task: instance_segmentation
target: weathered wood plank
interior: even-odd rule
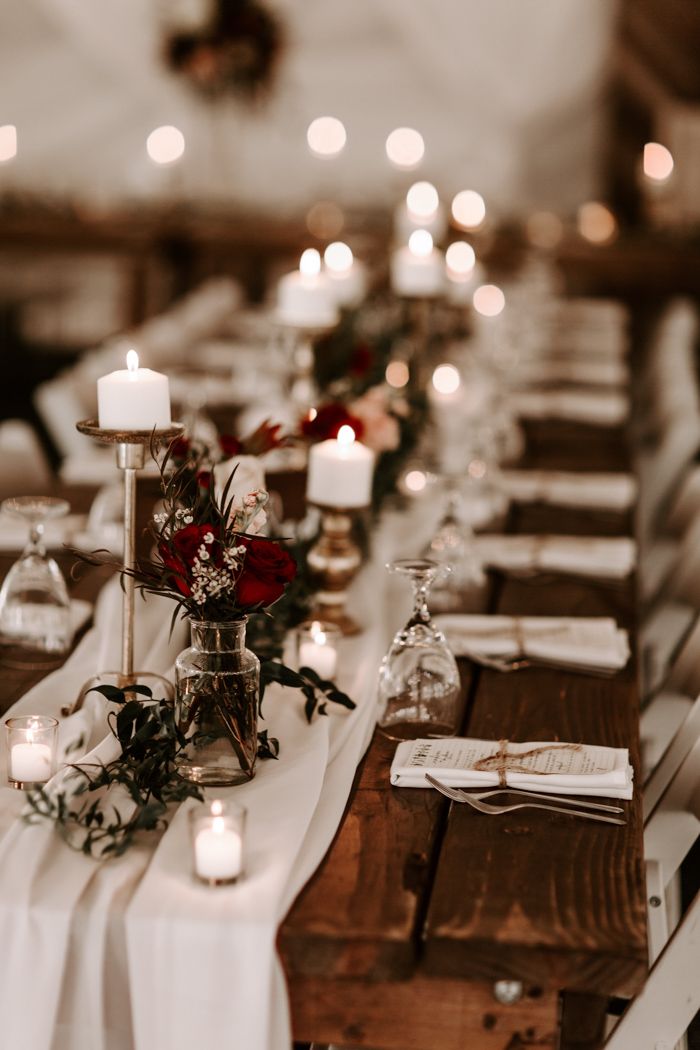
[[[342,823],[325,859],[300,895],[281,927],[278,941],[288,974],[401,979],[413,972],[416,964],[419,934],[447,806],[446,801],[434,792],[397,792],[389,785],[388,770],[397,743],[377,733],[358,771]],[[464,667],[463,696],[468,693],[472,669]]]
[[[558,995],[555,991],[544,992],[538,987],[526,988],[523,999],[507,1007],[496,1002],[491,984],[417,977],[405,982],[368,981],[347,979],[334,982],[334,995],[328,996],[328,982],[319,977],[296,978],[291,984],[291,1007],[295,1039],[377,1050],[457,1050],[524,1050],[528,1047],[553,1050],[557,1045]]]
[[[491,819],[459,805],[450,810],[427,920],[425,968],[427,972],[489,978],[518,977],[585,991],[627,994],[637,990],[646,972],[646,933],[640,797],[625,805],[629,823],[622,829],[531,810]],[[634,665],[612,680],[534,668],[512,675],[483,672],[469,722],[469,735],[486,739],[561,740],[629,747],[633,764],[638,771],[638,714]],[[633,582],[609,586],[546,577],[526,581],[504,580],[496,608],[505,613],[588,615],[610,615],[629,627],[633,619]],[[535,531],[534,525],[563,528],[567,521],[555,511],[539,508],[518,513],[517,531]]]

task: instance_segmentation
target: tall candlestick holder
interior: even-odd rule
[[[363,628],[346,612],[347,590],[362,564],[362,553],[352,535],[353,515],[359,508],[342,508],[318,505],[321,515],[321,533],[307,555],[307,562],[317,587],[313,618],[329,622],[337,626],[347,636],[359,633]]]
[[[290,401],[299,414],[303,416],[312,408],[316,406],[320,397],[314,374],[314,344],[316,340],[330,333],[335,326],[331,325],[305,326],[293,324],[277,319],[282,332],[284,344],[291,364],[290,383],[288,393]]]
[[[102,443],[116,446],[116,464],[123,474],[124,488],[124,521],[123,566],[127,571],[135,568],[137,472],[144,467],[146,449],[166,445],[184,433],[184,424],[175,422],[165,429],[147,431],[137,430],[111,430],[100,427],[96,419],[79,421],[76,425],[79,432]],[[156,679],[172,698],[173,692],[172,685],[168,680],[151,672],[134,672],[134,614],[135,580],[130,570],[123,574],[121,667],[119,672],[102,672],[85,684],[76,701],[64,714],[73,713],[80,707],[89,688],[110,678],[116,678],[119,687],[123,689],[135,684],[137,679]]]

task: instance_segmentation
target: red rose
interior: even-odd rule
[[[242,571],[237,580],[237,598],[240,605],[247,608],[270,605],[281,597],[287,584],[293,580],[297,571],[296,562],[289,552],[277,543],[266,539],[240,536],[237,541],[246,548]]]
[[[170,539],[159,541],[158,551],[163,564],[172,574],[170,581],[184,596],[189,596],[191,592],[190,579],[192,566],[207,533],[212,533],[216,536],[216,529],[210,524],[197,525],[190,524],[174,533]],[[206,546],[210,551],[214,548],[214,544]],[[213,564],[217,564],[216,557]]]
[[[319,441],[337,437],[340,428],[344,425],[351,425],[357,440],[361,440],[364,432],[364,426],[361,420],[351,415],[342,403],[332,402],[320,407],[313,419],[307,418],[302,421],[301,426],[302,434],[313,441]]]
[[[209,489],[211,486],[211,472],[206,470],[198,472],[196,476],[196,480],[199,487],[205,489]]]
[[[228,434],[221,434],[219,437],[219,444],[224,457],[229,458],[241,454],[243,450],[242,444],[235,436]]]
[[[188,457],[191,447],[191,443],[187,438],[179,437],[172,442],[170,446],[170,453],[172,458],[184,460]]]
[[[361,342],[354,347],[350,360],[349,367],[350,374],[359,377],[366,375],[373,363],[373,351],[369,344]]]

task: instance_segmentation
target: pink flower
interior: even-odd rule
[[[389,401],[387,390],[382,386],[376,386],[371,388],[361,397],[348,406],[351,413],[363,422],[364,428],[362,442],[375,452],[393,451],[398,448],[400,441],[400,430],[398,420],[388,411]]]

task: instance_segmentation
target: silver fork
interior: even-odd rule
[[[622,807],[588,801],[582,801],[576,798],[553,794],[545,794],[525,789],[519,789],[511,786],[501,787],[494,787],[483,790],[466,789],[449,786],[426,774],[427,778],[436,786],[440,783],[440,788],[451,793],[460,796],[456,801],[461,801],[463,796],[468,799],[487,800],[499,794],[511,794],[520,797],[524,800],[531,799],[540,800],[550,803],[555,802],[560,805],[570,806],[620,814],[624,812]]]
[[[531,808],[584,817],[592,820],[625,826],[626,821],[617,817],[605,815],[586,809],[567,808],[561,805],[556,806],[527,801],[504,805],[486,803],[468,793],[463,794],[457,789],[452,789],[426,772],[425,777],[431,785],[452,801],[468,804],[480,812],[491,815],[500,815],[525,808]],[[578,801],[575,805],[584,805]]]

